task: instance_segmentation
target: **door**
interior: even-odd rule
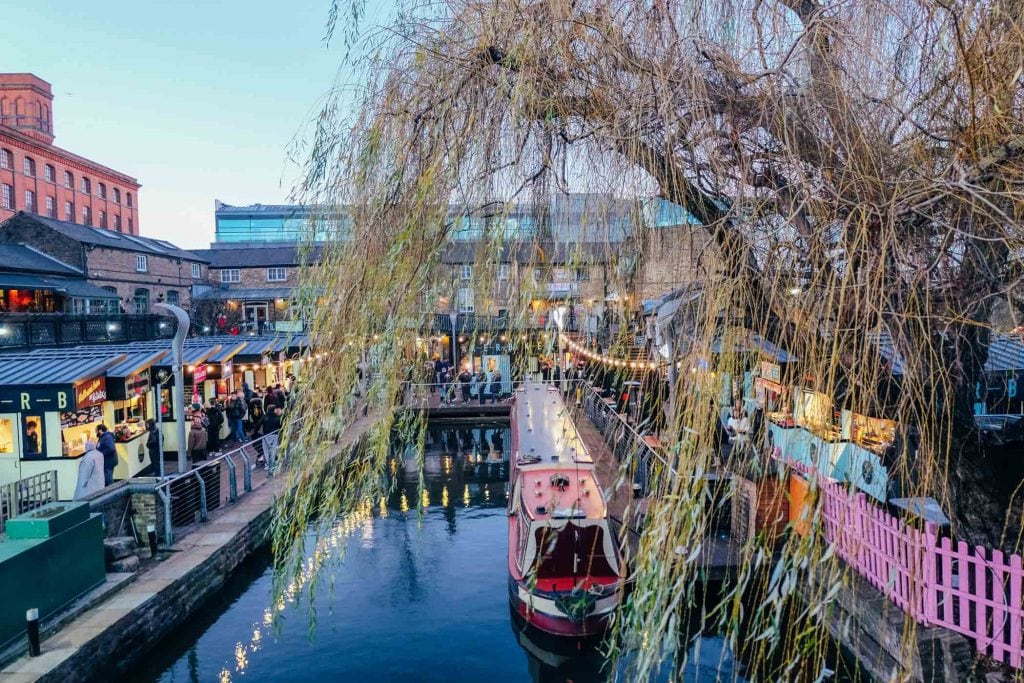
[[[247,302],[245,305],[245,317],[250,329],[262,330],[268,318],[268,314],[269,306],[267,302]]]

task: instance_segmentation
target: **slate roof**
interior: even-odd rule
[[[0,244],[0,271],[13,272],[24,272],[36,274],[45,274],[75,276],[82,276],[81,272],[76,269],[27,246],[19,244]]]
[[[71,297],[95,299],[118,299],[117,293],[105,290],[82,279],[74,278],[32,275],[25,273],[6,273],[0,272],[0,287],[8,289],[17,289],[51,291],[57,292]]]
[[[20,212],[8,220],[27,220],[39,223],[52,230],[80,243],[102,247],[156,255],[193,261],[206,262],[206,259],[193,252],[185,250],[169,242],[135,235],[129,235],[111,230],[96,228]]]
[[[285,245],[281,246],[222,248],[198,250],[192,252],[209,263],[211,268],[244,268],[281,266],[286,267],[296,267],[304,263],[300,259],[302,253],[296,245]],[[321,247],[313,247],[308,253],[309,262],[316,262],[320,259]]]

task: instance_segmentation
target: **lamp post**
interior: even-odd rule
[[[458,353],[459,349],[458,342],[458,336],[456,328],[456,324],[458,315],[456,311],[449,314],[451,321],[451,338],[452,366],[456,372],[459,370],[459,362]]]
[[[172,350],[174,382],[173,400],[176,419],[178,450],[178,472],[182,473],[188,469],[185,421],[185,409],[183,367],[184,343],[190,324],[189,316],[184,310],[177,306],[161,302],[154,304],[154,308],[166,311],[175,317],[178,323],[177,329],[172,344]]]

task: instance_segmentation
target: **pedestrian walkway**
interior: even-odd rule
[[[275,501],[287,486],[286,477],[269,478],[262,470],[253,474],[252,490],[233,504],[212,512],[208,522],[195,526],[190,533],[181,536],[160,560],[147,559],[130,584],[94,605],[43,641],[41,657],[23,656],[0,669],[0,679],[14,683],[33,681],[82,681],[103,677],[111,680],[124,675],[127,661],[142,654],[147,646],[181,623],[225,582],[233,569],[247,557],[265,544]],[[345,451],[370,429],[380,416],[372,413],[353,422],[332,449],[332,458]]]

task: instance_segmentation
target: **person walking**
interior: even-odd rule
[[[491,377],[490,391],[492,403],[497,403],[502,392],[502,376],[500,370],[495,369]]]
[[[262,425],[264,452],[268,476],[273,476],[276,464],[276,458],[279,442],[279,433],[282,426],[282,416],[283,412],[280,406],[275,406],[272,412],[266,414],[263,418]]]
[[[192,459],[193,463],[207,459],[206,458],[208,443],[208,436],[207,427],[204,426],[202,417],[196,414],[193,418],[191,428],[187,440],[187,449]]]
[[[109,486],[113,481],[113,474],[118,460],[116,450],[114,435],[108,429],[105,424],[101,424],[96,427],[96,432],[98,439],[97,449],[103,456],[104,486]]]
[[[214,453],[220,452],[221,448],[221,444],[220,433],[224,423],[224,413],[222,409],[215,401],[211,401],[206,411],[206,418],[208,422],[208,437],[207,452]]]
[[[468,369],[469,368],[463,368],[458,377],[461,389],[462,403],[467,405],[470,401],[470,397],[472,376]]]
[[[229,401],[227,407],[227,414],[230,430],[230,439],[236,441],[240,444],[244,443],[245,439],[244,428],[244,418],[246,414],[246,405],[243,391],[239,390]]]
[[[157,466],[159,471],[159,463],[163,456],[162,451],[162,436],[158,428],[155,420],[151,418],[147,420],[146,424],[148,432],[146,446],[152,464]]]
[[[86,450],[79,462],[77,482],[73,500],[81,500],[103,489],[105,485],[104,480],[104,456],[97,448],[96,441],[89,439],[86,444]]]
[[[477,390],[479,405],[484,405],[486,401],[486,396],[488,387],[487,380],[487,374],[482,368],[476,376],[477,384]]]

